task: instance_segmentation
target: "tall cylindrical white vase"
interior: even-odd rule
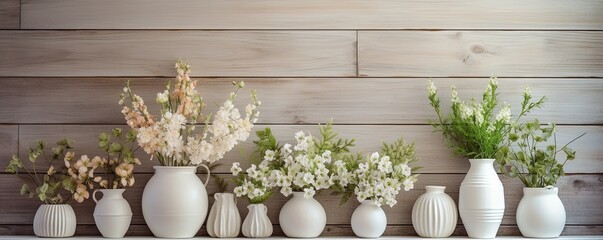
[[[122,194],[124,193],[125,189],[96,189],[92,195],[93,199],[96,203],[96,206],[94,210],[93,216],[98,229],[105,238],[123,238],[127,232],[131,222],[132,212],[129,203],[124,199]],[[96,196],[97,191],[103,193],[102,199],[98,200]]]
[[[444,186],[426,186],[426,192],[417,199],[412,210],[412,220],[413,226],[418,235],[422,237],[439,238],[445,238],[450,236],[454,231],[456,227],[458,216],[456,204],[453,199],[444,192],[446,187]]]
[[[156,237],[165,238],[192,238],[198,232],[206,218],[208,210],[208,196],[204,185],[196,174],[196,167],[178,167],[154,166],[155,172],[145,187],[142,198],[142,210],[145,221],[152,232]]]
[[[234,238],[238,236],[241,228],[241,218],[235,201],[234,194],[230,193],[215,193],[214,196],[215,200],[211,209],[206,225],[208,233],[211,237],[228,238]]]
[[[267,207],[263,204],[249,204],[248,207],[249,211],[247,216],[244,221],[242,227],[242,232],[245,237],[252,238],[267,238],[271,236],[273,232],[273,227],[271,222],[267,215]]]
[[[41,237],[60,238],[73,236],[75,232],[77,222],[75,213],[70,205],[66,204],[41,204],[35,215],[33,225],[33,229],[36,236]]]
[[[559,237],[564,228],[566,220],[566,212],[563,204],[558,196],[558,187],[553,187],[551,188],[523,188],[524,195],[521,200],[517,208],[516,215],[517,224],[523,236],[533,238],[554,238]]]
[[[467,233],[470,238],[483,238],[490,239],[495,238],[503,218],[505,206],[504,199],[504,188],[493,166],[495,159],[470,159],[471,167],[461,184],[459,194],[459,212]]]
[[[279,223],[286,236],[297,238],[314,238],[320,236],[326,225],[326,212],[320,203],[313,198],[308,199],[304,198],[304,192],[293,192],[293,196],[282,208],[279,215]]]
[[[376,205],[373,200],[364,200],[355,210],[352,215],[351,220],[351,225],[352,229],[356,236],[364,238],[377,238],[383,235],[387,226],[387,218],[385,213],[381,207]]]

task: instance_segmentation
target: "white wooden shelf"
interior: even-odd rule
[[[402,239],[407,240],[446,239],[471,239],[463,236],[455,236],[448,238],[424,238],[413,236],[386,236],[388,237],[377,238],[380,239]],[[569,240],[603,240],[603,236],[562,236],[556,239]],[[0,240],[9,239],[17,239],[21,240],[36,239],[41,239],[34,236],[0,236]],[[99,236],[75,236],[77,237],[65,238],[53,238],[58,240],[62,239],[77,240],[100,239],[104,239]],[[339,240],[344,239],[361,239],[361,238],[346,236],[339,237],[320,237],[314,239],[322,240],[335,239]],[[529,239],[519,236],[503,236],[495,238],[497,239],[513,240],[522,239]],[[138,237],[127,237],[124,239],[137,239],[141,240],[150,239],[159,239],[154,237],[144,236],[140,236]],[[293,239],[295,238],[277,237],[272,237],[270,239],[278,240]],[[219,238],[201,237],[190,238],[193,239],[217,239]],[[227,238],[220,238],[223,239],[229,239]],[[241,239],[246,239],[244,238],[238,238]]]

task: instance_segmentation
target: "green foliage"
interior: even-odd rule
[[[500,152],[498,158],[501,164],[501,171],[505,173],[512,178],[516,177],[520,179],[525,187],[536,188],[541,188],[549,186],[554,186],[559,178],[564,175],[564,166],[567,162],[575,159],[576,152],[567,146],[587,133],[585,133],[575,138],[560,148],[557,147],[556,132],[556,124],[550,124],[542,126],[536,118],[534,121],[514,125],[508,139],[508,145],[503,147]],[[565,160],[560,162],[557,154],[562,152],[565,156]],[[552,143],[549,141],[552,136]]]
[[[316,147],[316,152],[321,153],[327,150],[331,151],[332,155],[336,157],[342,154],[348,153],[350,152],[349,148],[355,146],[355,139],[349,139],[337,138],[338,134],[333,128],[332,121],[330,121],[325,125],[319,125],[319,129],[321,138],[315,138],[314,143]]]
[[[32,189],[28,183],[23,184],[20,190],[20,195],[28,195],[30,199],[35,196],[41,201],[47,204],[59,204],[68,203],[72,195],[75,191],[75,185],[74,180],[67,175],[63,161],[66,156],[72,149],[73,140],[63,139],[57,142],[55,146],[51,148],[50,158],[47,156],[49,155],[46,151],[46,144],[41,141],[36,142],[28,151],[28,160],[30,163],[26,165],[18,156],[13,155],[6,169],[7,172],[17,174],[25,173],[29,176],[35,187]],[[64,199],[60,193],[67,194],[70,198]],[[45,165],[45,169],[36,169],[41,165]],[[44,159],[45,163],[39,163],[40,158]],[[59,164],[55,163],[59,160]]]
[[[452,89],[452,98],[451,113],[445,117],[440,108],[440,100],[437,94],[437,90],[431,81],[429,87],[428,98],[438,117],[438,119],[429,122],[436,130],[442,132],[447,141],[449,147],[453,149],[456,154],[470,158],[494,158],[503,145],[510,130],[510,125],[535,108],[540,108],[545,101],[545,97],[542,97],[536,101],[532,101],[532,97],[527,86],[523,96],[522,107],[519,115],[513,121],[511,118],[509,105],[503,105],[496,115],[495,111],[499,106],[496,77],[492,77],[487,87],[482,96],[481,103],[472,98],[469,102],[464,102],[460,100],[454,87]]]

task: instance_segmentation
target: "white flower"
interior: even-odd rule
[[[238,186],[234,188],[234,192],[237,197],[241,197],[246,194],[246,193],[245,189],[241,186]]]
[[[531,91],[529,85],[526,84],[525,87],[524,91],[524,95],[529,96],[531,96]]]
[[[496,116],[495,119],[497,122],[508,123],[510,122],[511,115],[510,110],[510,105],[506,103]]]
[[[408,191],[414,188],[414,183],[413,179],[409,178],[407,178],[407,179],[403,181],[404,189],[406,191]]]
[[[264,157],[264,160],[269,161],[273,161],[275,158],[275,151],[271,150],[266,150]]]
[[[156,99],[157,103],[163,104],[161,103],[167,103],[169,100],[169,93],[166,89],[165,91],[161,93],[157,93],[157,97]]]
[[[311,199],[315,194],[315,190],[312,188],[304,188],[304,198],[309,199]]]
[[[430,79],[429,78],[428,85],[428,95],[431,96],[435,95],[437,94],[437,90],[432,80]]]
[[[240,167],[240,163],[236,162],[234,162],[230,170],[233,175],[236,176],[243,170]]]
[[[281,188],[281,191],[280,191],[282,195],[284,195],[286,197],[290,195],[291,193],[292,195],[292,188],[290,187],[285,187]]]

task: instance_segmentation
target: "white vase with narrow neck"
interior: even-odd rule
[[[131,222],[132,212],[129,204],[123,196],[125,189],[98,189],[93,192],[92,197],[96,204],[93,215],[96,224],[103,237],[108,238],[123,238],[127,232]],[[102,192],[102,197],[99,201],[96,196],[98,192]]]
[[[241,218],[235,201],[234,194],[230,193],[215,193],[214,198],[215,200],[212,206],[207,222],[207,232],[211,237],[228,238],[234,238],[238,236],[241,228]]]
[[[248,214],[243,223],[242,228],[242,232],[245,237],[252,238],[267,238],[271,236],[273,232],[273,227],[271,222],[267,215],[268,208],[263,204],[251,204],[247,207],[249,211]]]
[[[445,193],[445,186],[425,186],[426,192],[416,200],[412,210],[412,221],[414,229],[420,237],[439,238],[444,238],[448,237],[452,234],[456,227],[458,216],[456,204],[452,198]]]
[[[205,220],[208,210],[208,196],[205,187],[209,178],[209,169],[205,169],[208,171],[208,177],[204,185],[196,174],[197,167],[180,167],[154,166],[155,173],[146,185],[142,197],[142,210],[144,218],[151,231],[156,237],[165,238],[192,238],[198,232]]]
[[[319,237],[326,225],[326,212],[320,203],[313,198],[307,199],[304,196],[304,192],[293,192],[293,196],[282,208],[279,215],[279,223],[283,231],[287,237],[300,238],[314,238]]]
[[[48,238],[64,238],[73,236],[75,232],[77,222],[75,213],[70,205],[66,204],[41,204],[35,215],[33,223],[33,229],[36,236]]]
[[[376,205],[373,200],[364,200],[355,210],[352,215],[351,220],[351,225],[352,229],[356,236],[363,238],[377,238],[382,236],[387,226],[387,217],[385,213],[381,207]]]
[[[503,218],[505,206],[504,197],[504,188],[493,166],[495,159],[470,159],[471,167],[461,184],[459,192],[459,212],[467,233],[470,238],[478,238],[491,239],[495,238]]]
[[[555,238],[559,237],[564,228],[566,220],[566,212],[563,204],[558,196],[558,187],[552,187],[550,188],[523,188],[523,192],[524,194],[517,208],[516,215],[517,224],[523,236],[531,238]]]

